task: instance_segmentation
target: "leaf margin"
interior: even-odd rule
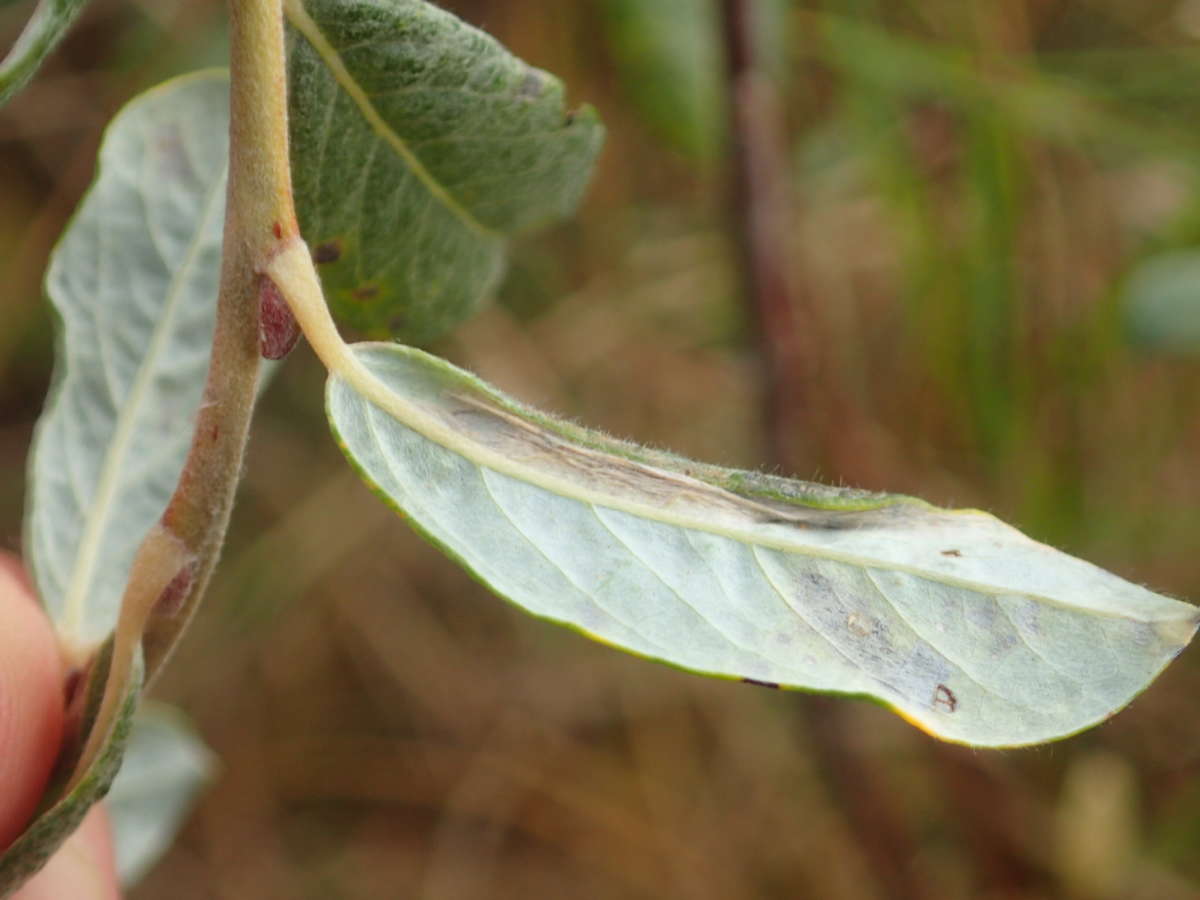
[[[885,509],[890,506],[909,505],[914,511],[927,510],[946,515],[960,514],[985,519],[1029,543],[1128,587],[1142,591],[1163,607],[1170,607],[1173,617],[1144,621],[1165,641],[1178,641],[1173,653],[1158,660],[1155,668],[1123,701],[1088,720],[1078,720],[1074,728],[1058,727],[1052,734],[1011,740],[973,740],[946,734],[911,710],[903,708],[886,697],[856,690],[841,691],[786,684],[778,686],[803,691],[865,697],[940,740],[973,746],[1017,747],[1063,739],[1104,722],[1142,693],[1190,641],[1200,624],[1200,608],[1143,590],[1089,563],[1044,546],[979,510],[944,510],[912,497],[853,491],[848,507],[839,507],[835,501],[840,489],[797,482],[815,489],[823,506],[841,511]],[[339,366],[333,365],[326,389],[327,415],[335,441],[366,485],[424,538],[465,569],[491,593],[496,594],[526,613],[569,629],[624,652],[694,674],[757,683],[757,679],[704,669],[621,645],[608,638],[593,633],[577,622],[532,610],[495,585],[472,564],[399,505],[356,458],[333,413],[333,395],[339,379]],[[644,451],[660,464],[697,466],[728,474],[733,480],[742,477],[762,496],[780,495],[780,488],[793,482],[768,475],[765,488],[758,473],[723,470],[621,441],[532,410],[541,423],[571,435],[584,434],[607,450],[614,444],[624,449],[627,459],[631,451]],[[484,391],[490,398],[525,416],[532,411],[475,376],[418,349],[394,344],[368,343],[346,347],[350,354],[372,349],[416,357],[465,384]],[[435,443],[441,443],[382,405],[371,396],[359,393],[364,404],[373,405],[398,422]],[[1119,615],[1096,607],[1079,607],[1098,616]],[[805,502],[794,492],[784,492],[788,503]],[[466,456],[472,466],[485,465]],[[1045,598],[1053,606],[1061,605],[1061,601]],[[457,451],[442,444],[442,449],[453,454]],[[355,386],[348,385],[347,390],[358,393]]]

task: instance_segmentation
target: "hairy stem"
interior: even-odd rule
[[[205,393],[184,469],[165,513],[140,544],[123,597],[101,704],[65,790],[70,791],[85,778],[107,744],[137,673],[136,659],[140,650],[147,682],[161,666],[193,614],[218,559],[232,509],[256,394],[260,354],[260,302],[265,282],[260,270],[281,247],[299,236],[292,201],[288,156],[282,0],[230,0],[231,52],[230,156],[222,266],[215,330]]]
[[[142,543],[133,564],[128,588],[123,596],[119,619],[113,635],[112,648],[104,692],[94,721],[63,794],[69,793],[86,777],[106,745],[136,676],[136,657],[140,638],[161,597],[181,572],[188,572],[192,562],[189,554],[178,539],[160,525],[155,525]]]
[[[143,640],[147,678],[154,676],[196,609],[215,565],[226,531],[239,477],[255,395],[260,356],[259,335],[260,268],[281,242],[297,234],[288,161],[284,37],[281,0],[230,0],[230,155],[222,267],[215,334],[205,397],[183,474],[161,522],[195,557],[193,574],[181,595],[151,612]]]

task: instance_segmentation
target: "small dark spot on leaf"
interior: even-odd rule
[[[274,236],[278,239],[282,239],[283,234],[281,225],[278,221],[273,224],[273,232]]]
[[[744,683],[777,690],[781,686],[777,683],[748,678],[741,678],[742,682]]]
[[[936,687],[934,692],[932,704],[935,709],[941,708],[948,712],[952,713],[956,711],[958,703],[957,699],[953,691],[944,684],[939,683]]]
[[[211,426],[208,435],[210,442],[215,444],[218,440],[220,432],[219,425],[215,424]]]
[[[962,557],[961,551],[954,549],[950,549],[941,551],[941,555],[952,557]]]
[[[350,292],[355,299],[364,301],[369,300],[378,295],[380,288],[375,285],[365,285]]]
[[[395,333],[403,332],[407,325],[407,321],[405,317],[401,315],[390,317],[388,324],[389,330]]]
[[[531,100],[537,98],[542,92],[544,81],[543,75],[535,69],[529,69],[517,90],[516,95],[518,99],[527,100]]]
[[[313,252],[313,259],[316,264],[330,263],[339,260],[342,253],[342,249],[340,241],[336,240],[331,240],[317,245]]]

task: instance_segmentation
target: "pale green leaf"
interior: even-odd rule
[[[229,84],[224,73],[204,73],[175,80],[132,101],[113,121],[101,147],[98,177],[52,257],[46,290],[61,320],[54,389],[38,428],[31,461],[25,544],[40,595],[66,642],[82,647],[96,644],[112,632],[135,549],[163,511],[181,472],[201,400],[215,318],[225,184]]]
[[[490,37],[422,0],[288,0],[291,151],[298,216],[335,314],[357,328],[423,343],[470,315],[502,273],[506,236],[562,217],[575,208],[602,140],[602,128],[591,108],[566,113],[561,82],[515,58]]]
[[[865,695],[878,699],[935,736],[983,746],[1021,745],[1061,737],[1102,721],[1131,700],[1189,642],[1200,620],[1198,608],[1160,596],[1036,542],[983,512],[942,510],[910,498],[864,494],[711,467],[614,441],[528,410],[438,358],[395,345],[365,344],[352,348],[357,364],[330,379],[327,402],[333,428],[352,462],[413,524],[503,596],[537,615],[569,625],[614,646],[698,672],[813,690]]]
[[[147,704],[137,711],[123,761],[107,799],[107,808],[113,828],[118,872],[122,883],[127,887],[137,882],[168,848],[190,809],[197,794],[212,777],[216,761],[179,710],[160,704]]]
[[[1146,349],[1179,354],[1200,354],[1200,251],[1180,250],[1154,256],[1141,263],[1128,278],[1124,293],[1126,318],[1130,335],[1135,342]]]
[[[44,60],[66,34],[75,18],[86,4],[88,0],[40,0],[32,15],[16,42],[0,63],[0,106],[2,106],[30,80]]]

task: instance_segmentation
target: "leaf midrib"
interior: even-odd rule
[[[303,0],[285,0],[285,10],[288,20],[305,38],[327,67],[339,87],[349,96],[372,129],[403,161],[410,172],[432,196],[468,228],[489,238],[499,237],[498,233],[482,223],[453,196],[431,173],[407,143],[386,121],[376,108],[365,91],[348,70],[338,50],[326,39],[319,26],[304,7]]]
[[[89,505],[82,536],[71,569],[72,576],[65,596],[59,626],[60,632],[66,640],[77,640],[86,620],[86,603],[93,581],[106,524],[113,509],[122,470],[143,404],[157,369],[157,364],[167,342],[185,283],[198,256],[208,227],[224,196],[227,165],[214,180],[205,200],[203,213],[193,234],[182,263],[173,274],[160,317],[126,400],[119,413],[111,442],[104,458],[94,497]]]
[[[698,517],[668,513],[658,506],[623,498],[581,486],[565,477],[541,472],[467,438],[408,401],[363,362],[355,350],[379,345],[364,344],[352,349],[347,354],[351,364],[337,367],[334,377],[342,380],[359,400],[375,406],[399,423],[476,466],[484,467],[575,501],[616,510],[675,527],[705,532],[755,546],[790,554],[799,554],[865,568],[900,572],[951,587],[990,597],[1013,596],[1089,615],[1152,624],[1163,620],[1157,618],[1137,618],[1107,610],[1086,609],[1050,596],[1018,590],[999,590],[987,584],[889,560],[874,559],[802,544],[743,528],[718,525]],[[724,490],[704,482],[699,482],[709,489]],[[687,478],[676,473],[667,473],[676,478]],[[400,349],[388,344],[391,353]],[[420,353],[410,347],[403,352]]]

